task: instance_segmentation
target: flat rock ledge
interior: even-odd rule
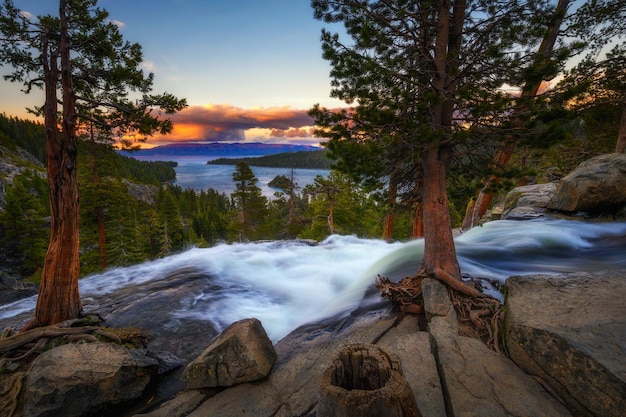
[[[293,332],[275,345],[277,359],[271,373],[261,381],[240,384],[220,391],[186,390],[154,411],[136,416],[160,417],[251,416],[259,417],[316,416],[323,375],[347,344],[372,344],[398,358],[403,376],[412,390],[419,415],[426,417],[496,417],[619,416],[626,408],[626,304],[623,300],[626,290],[626,271],[605,273],[511,278],[507,281],[506,317],[506,335],[511,358],[488,349],[481,341],[458,335],[458,322],[445,288],[436,280],[425,280],[423,284],[426,318],[393,312],[387,302],[365,312],[356,312],[346,318],[305,326]]]

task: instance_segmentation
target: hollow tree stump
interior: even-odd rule
[[[402,374],[399,359],[393,353],[387,352],[376,346],[369,344],[358,343],[344,346],[324,373],[320,382],[321,387],[316,416],[321,417],[422,417],[418,410],[412,390],[408,383]]]

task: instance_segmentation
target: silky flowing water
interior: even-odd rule
[[[423,253],[423,240],[389,243],[383,241],[335,235],[315,245],[305,241],[283,241],[222,245],[209,248],[195,248],[176,255],[130,267],[113,269],[81,279],[80,289],[85,311],[99,313],[110,325],[146,328],[157,342],[157,348],[171,351],[187,359],[198,353],[217,333],[233,322],[248,317],[259,318],[273,342],[277,341],[299,326],[347,314],[359,307],[380,301],[380,296],[372,288],[378,274],[397,280],[416,271]],[[567,220],[541,220],[537,221],[493,221],[456,237],[457,254],[463,273],[483,280],[486,290],[501,298],[496,284],[505,282],[508,276],[541,273],[549,274],[610,269],[626,269],[626,222],[609,222],[597,223]],[[15,325],[32,316],[36,298],[32,297],[0,306],[0,326]]]

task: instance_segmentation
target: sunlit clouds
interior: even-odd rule
[[[155,136],[149,140],[151,145],[185,141],[194,142],[213,142],[218,141],[239,142],[243,141],[258,142],[314,144],[318,143],[319,139],[313,137],[312,132],[313,121],[306,111],[287,107],[256,108],[245,109],[229,105],[221,105],[210,104],[203,106],[192,106],[170,117],[174,124],[174,131],[166,136]]]

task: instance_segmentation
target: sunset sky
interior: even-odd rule
[[[320,32],[323,24],[315,20],[308,0],[99,0],[98,5],[108,11],[112,20],[119,25],[126,40],[141,43],[144,53],[144,67],[155,74],[154,93],[168,92],[187,99],[189,108],[174,116],[175,130],[170,136],[149,138],[149,146],[180,141],[246,141],[316,143],[320,140],[311,136],[311,120],[305,112],[317,103],[331,107],[342,106],[341,102],[330,98],[329,64],[321,58]],[[25,118],[33,118],[25,113],[25,108],[43,102],[43,94],[39,91],[26,95],[20,91],[21,86],[0,79],[0,112]],[[57,13],[58,2],[50,0],[14,0],[15,5],[34,15]],[[8,73],[8,68],[0,67],[0,74]]]

